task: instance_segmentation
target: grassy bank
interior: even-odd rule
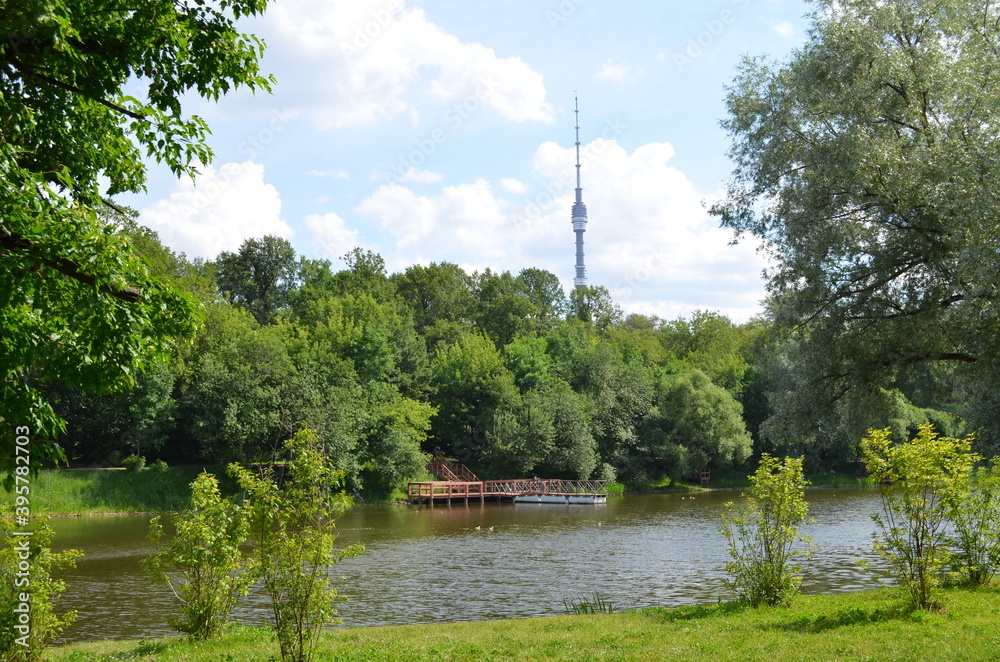
[[[145,469],[139,472],[109,469],[45,470],[31,480],[33,510],[37,512],[44,509],[53,515],[149,512],[161,512],[185,509],[190,505],[190,484],[202,469],[189,467],[172,467],[165,470]]]
[[[139,472],[109,469],[44,470],[32,480],[32,503],[35,510],[47,509],[53,515],[86,515],[90,514],[175,511],[187,508],[190,502],[190,484],[202,469],[194,467],[170,467],[162,471],[147,468]],[[748,485],[747,479],[721,475],[706,486],[670,481],[666,479],[644,491],[671,491],[726,487],[744,487]],[[833,474],[810,477],[812,485],[847,485],[864,484],[864,480]],[[365,493],[361,494],[363,503],[389,503],[405,501],[405,492],[397,490],[387,494]],[[215,471],[222,481],[224,493],[231,486],[223,475]]]
[[[739,610],[725,605],[674,609],[651,609],[608,615],[567,616],[505,621],[368,628],[335,629],[324,635],[317,658],[318,662],[511,661],[611,660],[662,661],[698,660],[713,661],[872,660],[915,661],[1000,659],[1000,589],[977,590],[951,589],[944,592],[947,609],[942,613],[905,613],[894,593],[887,590],[827,596],[801,597],[789,608]],[[266,662],[278,649],[265,629],[239,628],[218,641],[194,644],[175,638],[141,642],[98,642],[51,649],[48,659],[70,662],[98,662],[129,659],[162,662]]]

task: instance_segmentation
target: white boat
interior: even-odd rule
[[[606,504],[607,496],[603,494],[588,494],[578,495],[556,494],[534,494],[532,495],[519,495],[514,497],[514,503],[541,503],[564,504]]]

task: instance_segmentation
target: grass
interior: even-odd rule
[[[190,505],[190,484],[202,469],[189,467],[172,467],[162,471],[147,469],[138,472],[108,469],[44,470],[31,480],[32,507],[35,511],[45,510],[54,515],[148,512],[161,512],[185,509]]]
[[[906,612],[899,594],[888,590],[798,598],[791,607],[751,610],[728,604],[670,609],[647,609],[618,613],[467,623],[336,629],[324,634],[316,662],[527,661],[736,661],[765,659],[771,662],[810,660],[895,661],[1000,660],[1000,591],[996,588],[974,590],[953,588],[943,591],[947,609],[942,613]],[[266,629],[238,628],[219,640],[191,645],[183,638],[78,644],[49,650],[48,661],[101,662],[116,660],[146,660],[150,662],[264,662],[277,655],[277,646]]]

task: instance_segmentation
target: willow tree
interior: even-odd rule
[[[257,71],[263,43],[236,30],[235,20],[264,11],[267,0],[226,0],[216,3],[155,0],[124,4],[97,0],[11,0],[0,7],[0,402],[3,427],[29,426],[37,457],[62,455],[52,440],[64,425],[32,384],[34,379],[57,379],[89,389],[125,387],[156,357],[168,353],[176,338],[192,332],[197,320],[197,303],[151,273],[118,226],[102,221],[98,212],[117,193],[143,190],[145,180],[144,156],[165,164],[176,174],[193,174],[197,163],[211,161],[205,121],[184,114],[181,101],[190,92],[212,100],[235,88],[269,89],[270,80]],[[0,444],[0,464],[10,469],[12,444]]]
[[[731,133],[735,170],[725,198],[712,209],[724,225],[762,240],[774,262],[769,284],[775,320],[805,346],[799,371],[804,379],[780,399],[784,412],[805,422],[824,406],[854,394],[874,393],[915,369],[930,366],[958,366],[964,382],[973,385],[976,397],[989,398],[999,375],[994,348],[1000,327],[997,303],[1000,280],[1000,213],[996,204],[1000,190],[1000,135],[996,130],[1000,116],[1000,7],[991,0],[815,0],[808,40],[783,63],[748,57],[728,91],[726,129]]]

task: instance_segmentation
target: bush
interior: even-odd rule
[[[249,523],[245,509],[221,498],[217,478],[203,471],[191,484],[192,504],[189,510],[172,518],[177,532],[167,546],[142,562],[155,583],[168,585],[183,605],[183,618],[170,620],[171,626],[197,640],[208,639],[222,632],[239,597],[246,595],[256,578],[252,565],[242,554],[240,547],[248,539]],[[159,546],[164,531],[157,516],[151,521],[150,540]],[[180,573],[180,579],[170,576],[171,572]]]
[[[53,553],[50,547],[54,534],[45,517],[35,518],[32,523],[33,534],[29,536],[14,535],[15,527],[13,514],[8,507],[0,516],[0,631],[0,658],[6,662],[35,662],[42,659],[44,648],[75,619],[75,612],[56,613],[53,604],[65,588],[64,583],[54,577],[54,570],[73,566],[80,553],[74,549]],[[24,630],[21,594],[27,594],[30,619],[30,633]],[[25,571],[19,565],[25,562],[28,567],[28,576],[18,574]]]
[[[906,589],[911,608],[929,609],[939,606],[933,597],[943,569],[952,557],[947,530],[950,506],[968,486],[968,477],[977,456],[970,451],[972,438],[958,439],[938,436],[930,424],[919,426],[917,435],[908,443],[893,445],[890,438],[890,429],[870,430],[863,440],[863,460],[871,476],[880,484],[883,512],[872,516],[879,529],[873,546],[876,553],[888,562],[892,576]]]
[[[787,458],[782,462],[764,453],[756,472],[749,477],[752,488],[742,496],[745,500],[743,509],[737,510],[732,502],[727,503],[720,530],[728,541],[731,560],[726,565],[729,584],[736,592],[740,600],[754,607],[787,603],[795,594],[801,582],[801,566],[793,559],[807,560],[813,551],[808,538],[799,535],[798,526],[805,521],[808,509],[804,494],[805,481],[802,472],[802,458]],[[796,543],[804,543],[805,549],[795,549]]]
[[[168,463],[161,459],[158,459],[150,465],[150,470],[160,473],[166,472],[169,468]]]
[[[280,487],[271,468],[265,468],[257,477],[238,464],[231,464],[229,470],[246,494],[264,588],[271,601],[273,625],[275,629],[283,662],[309,662],[313,657],[321,628],[336,622],[333,602],[340,600],[328,574],[329,567],[343,558],[361,553],[360,545],[336,550],[334,519],[351,504],[346,494],[333,492],[343,475],[333,469],[312,430],[302,430],[286,443],[285,449],[291,457]]]
[[[946,509],[955,532],[946,539],[954,548],[951,564],[966,585],[977,586],[987,584],[995,575],[1000,564],[1000,458],[994,458],[989,467],[982,467],[972,476],[972,480],[946,497]]]
[[[142,470],[145,466],[145,457],[131,454],[122,460],[122,465],[126,470],[138,472]]]

